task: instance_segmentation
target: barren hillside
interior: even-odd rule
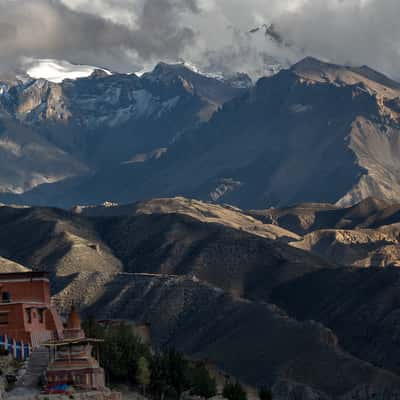
[[[264,225],[267,211],[252,212],[253,216],[235,207],[211,204],[182,198],[152,200],[124,206],[108,204],[98,207],[78,207],[70,212],[57,209],[28,207],[0,207],[0,256],[30,268],[48,270],[52,279],[53,301],[63,311],[73,303],[79,304],[84,314],[111,319],[129,319],[138,323],[149,322],[154,342],[161,346],[174,346],[194,357],[205,358],[222,370],[252,385],[273,385],[276,396],[301,396],[303,400],[359,397],[364,400],[372,400],[376,395],[389,400],[400,390],[400,378],[387,370],[398,373],[394,355],[379,359],[379,354],[389,354],[396,345],[396,284],[397,270],[387,268],[384,275],[377,274],[371,267],[365,279],[348,267],[339,269],[333,261],[327,261],[312,252],[294,247],[314,243],[310,238],[313,232],[303,236],[278,226],[279,218]],[[392,215],[365,204],[342,210],[328,205],[303,205],[293,210],[319,209],[347,215],[347,220],[355,224],[374,215]],[[384,227],[377,229],[360,229],[356,227],[349,232],[332,229],[338,235],[368,234],[366,241],[375,236],[377,249],[382,234],[395,240],[396,231],[386,231]],[[386,327],[372,342],[369,334],[382,324]],[[8,266],[9,262],[0,260],[0,268]],[[355,287],[354,298],[349,294]],[[365,296],[365,308],[361,302]]]

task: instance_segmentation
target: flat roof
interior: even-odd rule
[[[4,273],[0,273],[0,281],[15,280],[19,280],[34,279],[43,278],[48,279],[48,273],[44,271],[31,271],[27,272],[18,272]]]
[[[39,301],[22,299],[21,300],[5,302],[0,302],[0,311],[2,307],[3,308],[6,308],[7,306],[14,305],[25,305],[29,307],[32,306],[31,308],[42,308],[49,309],[51,305],[50,304],[43,301]]]

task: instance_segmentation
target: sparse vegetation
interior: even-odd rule
[[[147,360],[144,356],[140,357],[137,363],[137,368],[135,378],[136,383],[141,386],[143,394],[147,393],[146,392],[146,389],[149,385],[151,382],[151,375],[150,366],[148,360]]]
[[[223,397],[229,400],[247,400],[247,395],[244,389],[240,383],[236,382],[236,383],[226,383],[223,389]]]
[[[142,343],[140,339],[133,332],[130,326],[125,324],[104,328],[91,318],[84,322],[84,328],[87,336],[103,339],[101,355],[101,363],[111,383],[125,382],[135,386],[148,396],[158,400],[163,400],[167,399],[176,400],[180,399],[183,392],[190,391],[191,394],[209,398],[217,394],[216,381],[211,377],[204,363],[196,363],[189,361],[180,353],[173,349],[162,352],[152,352],[149,346]]]
[[[270,389],[266,387],[261,387],[258,392],[259,398],[261,400],[271,400],[273,399],[273,395],[271,390]]]
[[[203,363],[193,365],[190,371],[191,394],[199,396],[206,398],[214,397],[217,393],[217,387],[216,380],[210,376],[210,374],[206,367]]]
[[[101,363],[105,370],[107,376],[111,381],[120,382],[133,380],[132,377],[137,377],[138,361],[142,358],[148,359],[150,355],[150,349],[145,345],[141,341],[133,332],[131,328],[126,324],[122,324],[108,328],[104,328],[92,319],[90,319],[84,323],[84,328],[87,336],[105,340],[101,347]],[[137,382],[131,382],[136,384]]]
[[[184,391],[190,389],[189,372],[189,364],[180,353],[174,350],[170,350],[166,352],[160,352],[153,355],[151,366],[151,382],[150,387],[152,395],[157,399],[161,400],[165,398],[175,399],[179,399]]]

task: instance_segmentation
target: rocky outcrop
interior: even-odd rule
[[[247,212],[265,223],[272,223],[302,235],[318,230],[339,229],[378,228],[387,225],[395,224],[400,221],[400,205],[388,202],[378,198],[369,197],[354,205],[349,207],[339,207],[341,206],[326,203],[322,204],[316,203],[303,203],[289,207],[279,208],[273,208],[262,210],[254,210]]]
[[[291,243],[295,247],[310,251],[334,262],[340,265],[345,265],[359,267],[384,267],[389,266],[400,267],[400,229],[396,226],[387,226],[379,229],[335,230],[317,230],[305,236],[302,240]]]
[[[295,232],[303,236],[299,240],[290,242],[292,246],[310,251],[337,264],[342,265],[361,267],[375,267],[400,266],[399,242],[400,238],[400,205],[392,204],[376,198],[368,198],[350,207],[341,207],[328,204],[302,204],[291,207],[252,211],[247,212],[262,222],[275,225]]]

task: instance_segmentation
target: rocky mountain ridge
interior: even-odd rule
[[[145,74],[140,81],[147,89],[156,83],[161,100],[163,93],[171,100],[172,93],[185,93],[193,102],[196,98],[195,115],[188,113],[188,102],[182,110],[177,104],[172,110],[159,120],[144,138],[133,136],[127,125],[121,126],[120,138],[123,144],[115,145],[115,130],[112,135],[96,132],[95,137],[103,136],[104,141],[96,145],[96,155],[89,160],[94,165],[100,161],[102,165],[91,174],[81,178],[39,187],[20,197],[5,197],[2,201],[65,206],[99,203],[106,201],[124,203],[156,197],[169,197],[179,195],[210,201],[233,204],[243,208],[262,208],[308,202],[331,203],[341,206],[351,205],[371,196],[395,203],[400,195],[400,165],[399,84],[368,68],[343,67],[307,58],[287,70],[283,70],[271,77],[260,79],[255,85],[231,100],[232,88],[221,92],[218,88],[225,84],[197,74],[181,65],[171,67],[161,64],[151,74]],[[115,76],[91,80],[112,82]],[[57,129],[57,134],[64,139],[67,131]],[[75,139],[79,143],[83,136],[79,133]],[[190,118],[182,123],[182,115]],[[146,122],[141,128],[150,129]],[[105,90],[100,84],[98,93]],[[158,137],[162,125],[162,138]],[[95,119],[101,121],[101,115]]]
[[[339,265],[374,268],[381,267],[396,267],[400,265],[400,255],[399,251],[400,237],[400,208],[399,204],[393,204],[374,198],[368,198],[351,207],[340,207],[330,204],[302,204],[291,207],[263,210],[249,211],[249,214],[266,224],[272,224],[296,233],[301,236],[301,240],[289,242],[292,246],[312,252]]]
[[[1,85],[0,104],[0,122],[8,121],[8,130],[1,132],[0,140],[9,144],[2,147],[6,157],[15,159],[13,168],[21,178],[22,183],[13,176],[4,176],[0,183],[1,191],[7,193],[23,193],[39,185],[82,176],[100,169],[125,163],[138,163],[162,153],[184,132],[207,120],[224,102],[242,94],[251,83],[247,76],[239,76],[231,81],[203,76],[187,68],[183,64],[171,65],[160,63],[154,70],[139,77],[133,74],[112,74],[103,70],[94,70],[90,76],[77,79],[68,79],[58,82],[30,78],[7,80]],[[25,153],[27,141],[31,147],[45,146],[49,153],[56,152],[68,162],[64,167],[66,173],[59,177],[57,160],[42,160],[37,154]],[[24,159],[29,159],[29,167],[36,173],[37,179],[24,173]],[[37,165],[45,161],[48,173],[37,169]],[[21,149],[19,154],[15,154],[14,148]]]

